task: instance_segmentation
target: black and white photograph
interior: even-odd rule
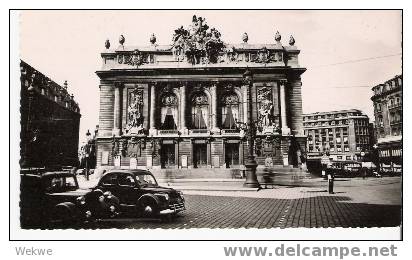
[[[55,236],[52,240],[69,230],[87,232],[94,239],[113,239],[109,232],[116,232],[115,238],[130,239],[123,234],[133,232],[166,232],[167,237],[150,235],[133,239],[168,239],[176,232],[212,232],[207,236],[198,235],[199,239],[220,239],[216,232],[252,232],[281,233],[269,239],[299,239],[299,232],[324,231],[319,235],[308,233],[306,239],[333,239],[335,229],[346,233],[345,239],[402,240],[403,212],[402,195],[403,171],[403,10],[24,10],[15,12],[18,37],[18,55],[10,58],[19,74],[16,80],[11,79],[10,86],[19,98],[10,97],[19,109],[10,117],[19,120],[19,128],[13,134],[19,158],[12,158],[18,167],[10,172],[16,201],[11,200],[13,229],[31,233],[30,237]],[[375,235],[367,233],[372,230],[382,233]],[[73,239],[90,239],[78,236]]]

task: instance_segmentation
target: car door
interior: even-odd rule
[[[121,203],[126,204],[130,206],[134,206],[137,202],[137,193],[138,187],[135,179],[133,174],[127,173],[120,173],[118,176],[118,195],[121,202]]]
[[[112,194],[120,199],[118,196],[118,187],[117,183],[118,173],[112,172],[114,173],[108,173],[107,175],[103,176],[101,180],[99,181],[99,185],[96,187],[102,190],[103,192],[110,191]]]

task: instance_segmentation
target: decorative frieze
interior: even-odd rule
[[[133,66],[139,66],[143,64],[150,63],[149,54],[144,52],[141,52],[137,50],[136,50],[131,53],[122,53],[117,55],[117,60],[119,64],[125,64]]]

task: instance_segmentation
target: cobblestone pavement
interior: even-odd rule
[[[161,222],[160,220],[138,219],[130,217],[108,220],[93,224],[90,228],[223,228],[278,228],[301,227],[313,228],[320,227],[376,227],[399,226],[401,222],[401,183],[400,178],[384,178],[380,179],[358,179],[340,180],[336,181],[335,194],[328,194],[326,183],[315,187],[279,187],[255,192],[195,191],[187,192],[185,196],[186,200],[187,210],[178,217],[169,222]]]

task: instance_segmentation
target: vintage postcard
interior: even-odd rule
[[[211,239],[377,239],[400,240],[402,232],[403,117],[402,30],[402,10],[93,10],[15,10],[19,54],[11,57],[12,70],[17,67],[18,79],[10,84],[18,94],[11,99],[17,106],[20,120],[14,134],[19,138],[11,188],[16,195],[12,201],[12,233],[18,230],[21,238],[52,239],[124,239],[128,240]],[[88,233],[87,237],[63,236],[69,229]],[[310,233],[325,229],[324,233]],[[137,237],[129,234],[146,234]]]

